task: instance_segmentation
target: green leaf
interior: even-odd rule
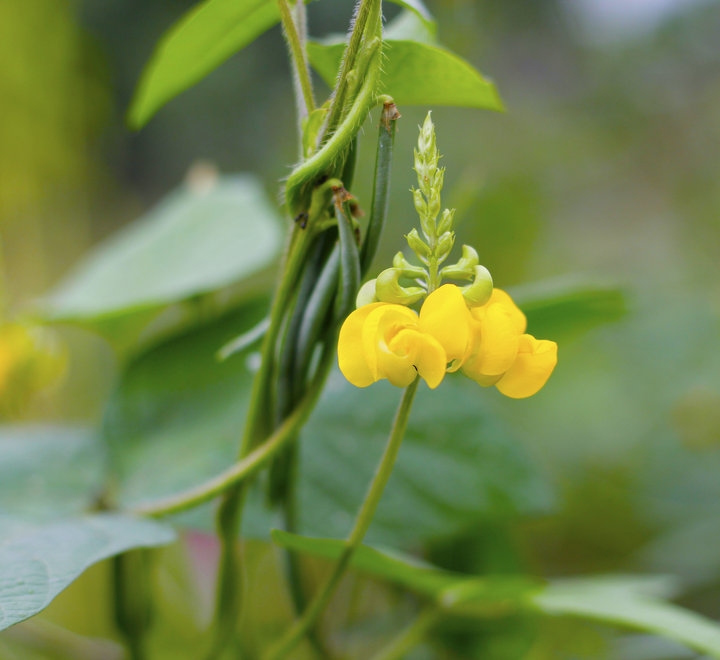
[[[649,632],[681,642],[689,647],[715,658],[720,658],[720,624],[693,612],[659,599],[637,587],[637,582],[618,579],[589,578],[558,581],[532,596],[530,603],[544,614],[572,616]]]
[[[510,293],[528,318],[528,327],[530,332],[537,337],[552,338],[557,337],[570,331],[577,332],[620,319],[627,311],[627,303],[624,290],[616,285],[589,281],[576,277],[567,278],[537,283],[511,289]]]
[[[28,425],[0,426],[0,510],[5,515],[21,516],[25,519],[54,519],[59,515],[74,515],[85,512],[102,490],[105,465],[104,450],[93,433],[85,429],[72,427]]]
[[[41,611],[63,590],[91,565],[112,556],[134,548],[164,545],[174,540],[174,531],[165,525],[120,515],[99,514],[92,516],[55,522],[42,526],[6,518],[0,518],[0,614],[0,630],[26,619]]]
[[[48,319],[86,323],[97,322],[129,324],[139,316],[141,326],[166,306],[227,287],[256,273],[270,264],[278,253],[281,240],[278,216],[257,179],[249,175],[226,176],[205,187],[183,187],[170,195],[154,209],[95,248],[73,273],[52,292],[44,303],[44,314]]]
[[[425,25],[430,29],[434,31],[435,27],[435,21],[427,8],[421,0],[389,0],[403,7],[413,13],[422,20]]]
[[[468,63],[449,51],[434,45],[404,40],[386,40],[380,91],[392,96],[399,105],[447,105],[502,110],[503,106],[494,84],[485,78]],[[326,44],[308,42],[308,53],[311,63],[328,85],[333,87],[344,48],[342,43]]]
[[[249,44],[279,21],[280,17],[275,0],[205,0],[192,8],[163,35],[143,73],[128,113],[128,122],[131,127],[139,129],[167,102],[199,81],[234,54]]]

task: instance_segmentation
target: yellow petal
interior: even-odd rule
[[[397,355],[406,355],[407,363],[413,367],[412,377],[406,385],[410,384],[417,373],[425,380],[431,389],[437,387],[443,379],[448,361],[446,353],[440,343],[430,335],[414,329],[408,328],[400,331],[394,336],[389,345],[390,350]],[[389,380],[395,384],[392,378],[388,375]]]
[[[533,336],[526,334],[521,336],[518,355],[514,363],[496,385],[499,391],[510,398],[525,398],[531,396],[541,389],[547,381],[557,362],[557,345],[554,341],[542,340],[536,340]]]
[[[363,348],[362,337],[362,328],[371,312],[385,303],[373,303],[364,306],[351,313],[344,322],[340,330],[338,342],[338,359],[340,370],[350,383],[358,387],[367,387],[378,379],[370,370]]]
[[[457,286],[447,283],[431,293],[424,302],[419,315],[419,327],[422,332],[432,335],[439,343],[445,351],[448,362],[461,359],[465,356],[471,336],[471,316],[461,292]]]
[[[499,376],[506,372],[514,363],[519,348],[520,334],[517,329],[517,318],[510,314],[504,305],[495,304],[482,311],[482,320],[473,325],[474,329],[473,346],[471,353],[464,361],[462,369],[464,374],[483,384],[487,381],[487,376]]]
[[[507,313],[510,317],[518,333],[523,334],[527,328],[527,320],[523,312],[519,309],[510,296],[502,289],[494,288],[490,299],[485,307],[489,307],[493,305],[500,305]]]
[[[369,370],[374,380],[385,377],[381,372],[379,361],[381,357],[386,358],[386,362],[394,362],[393,356],[388,347],[388,343],[397,332],[406,327],[416,327],[418,318],[416,313],[403,305],[384,303],[373,305],[373,307],[362,326],[362,350]],[[394,373],[394,367],[390,366],[390,371]]]

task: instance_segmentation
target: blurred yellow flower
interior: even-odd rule
[[[494,288],[491,298],[485,305],[469,309],[458,286],[447,284],[428,295],[419,314],[403,305],[378,302],[360,307],[347,318],[340,331],[338,347],[339,366],[346,378],[357,387],[365,387],[383,378],[400,387],[408,386],[419,374],[432,389],[439,385],[447,371],[462,369],[462,373],[484,386],[494,385],[505,395],[514,398],[523,398],[533,395],[545,384],[557,363],[557,346],[555,342],[537,339],[525,333],[526,318],[506,292]]]

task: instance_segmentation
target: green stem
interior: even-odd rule
[[[320,137],[319,144],[323,143],[333,132],[340,119],[341,113],[345,103],[345,95],[348,83],[348,74],[354,66],[357,57],[368,20],[372,13],[379,12],[380,0],[362,0],[354,17],[352,32],[344,52],[338,75],[338,81],[332,97],[325,128]]]
[[[353,554],[362,541],[371,523],[377,507],[393,469],[405,432],[412,404],[419,382],[417,377],[414,382],[406,388],[396,414],[391,432],[384,452],[372,482],[356,518],[355,523],[346,541],[344,549],[332,571],[301,617],[266,655],[264,660],[279,660],[287,655],[314,624],[329,602],[343,575]]]
[[[303,211],[301,202],[305,186],[324,174],[350,144],[365,120],[368,112],[376,102],[376,92],[380,74],[381,50],[381,39],[375,39],[368,46],[370,57],[368,69],[361,88],[349,112],[332,136],[320,149],[294,169],[287,180],[286,189],[286,200],[291,216]]]
[[[298,31],[289,6],[287,0],[277,0],[284,32],[292,58],[296,84],[296,91],[299,86],[299,93],[296,93],[298,109],[298,121],[300,121],[315,109],[315,105],[307,60],[303,43]],[[304,0],[297,0],[304,10]]]
[[[423,612],[406,628],[399,633],[397,637],[393,639],[389,645],[374,656],[371,660],[401,660],[416,646],[421,642],[426,635],[429,629],[435,625],[441,616],[440,610],[434,607],[430,607]]]
[[[244,434],[239,448],[238,457],[241,461],[258,445],[260,440],[270,434],[271,421],[270,406],[270,382],[274,367],[276,346],[287,304],[292,297],[300,273],[304,265],[308,247],[312,236],[310,229],[304,230],[296,226],[290,237],[283,275],[279,283],[269,315],[270,323],[262,345],[260,369],[255,376]],[[215,658],[231,639],[240,611],[240,589],[241,568],[236,545],[236,541],[245,495],[245,484],[244,482],[226,489],[217,513],[216,524],[220,547],[220,554],[217,578],[215,615],[213,621],[214,632],[209,658]]]

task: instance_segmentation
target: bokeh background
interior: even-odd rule
[[[514,403],[486,390],[475,390],[479,401],[508,429],[532,465],[538,500],[518,513],[488,516],[484,524],[426,544],[425,552],[435,563],[458,570],[498,573],[524,571],[544,576],[636,572],[678,575],[683,586],[680,603],[720,620],[720,148],[720,3],[687,0],[427,0],[439,24],[439,40],[495,80],[507,109],[505,114],[458,108],[432,108],[447,172],[444,203],[457,208],[459,241],[474,244],[499,286],[530,291],[536,282],[596,282],[620,288],[626,311],[609,313],[604,323],[539,324],[560,343],[560,363],[548,386],[532,400]],[[225,173],[254,172],[274,200],[297,152],[293,103],[285,46],[277,27],[162,109],[140,133],[127,130],[124,117],[143,66],[161,34],[193,4],[187,0],[5,0],[0,6],[0,265],[2,315],[9,319],[26,315],[92,247],[145,212],[181,183],[199,160]],[[443,657],[672,659],[699,657],[670,642],[559,620],[541,626],[505,625],[479,640],[462,629],[443,632],[460,651]],[[115,395],[127,353],[119,357],[99,335],[72,326],[53,329],[68,363],[61,381],[4,410],[5,420],[107,424],[107,399]],[[416,128],[429,108],[401,108],[389,226],[377,265],[386,264],[415,220],[409,189]],[[85,603],[105,593],[100,569],[94,569],[43,615],[47,626],[67,625],[77,633],[109,636],[101,609],[90,613]],[[41,640],[47,631],[38,623],[0,636],[3,658],[67,657]],[[311,35],[344,30],[352,7],[346,0],[320,0],[309,5]],[[355,195],[368,201],[376,131],[369,122],[362,138]],[[440,657],[438,650],[420,650],[418,657]],[[458,424],[457,434],[473,434],[476,429]],[[387,6],[388,19],[400,10]]]

